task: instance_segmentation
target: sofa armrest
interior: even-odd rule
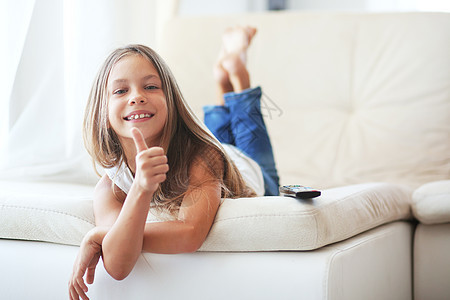
[[[428,224],[437,224],[450,222],[450,180],[444,180],[442,181],[437,181],[424,184],[414,191],[412,208],[413,214],[421,223]]]
[[[225,199],[221,205],[209,234],[200,251],[218,252],[277,251],[296,251],[311,250],[352,237],[378,226],[398,220],[408,220],[411,216],[411,190],[403,186],[385,183],[369,183],[323,190],[322,196],[312,199],[300,199],[279,196],[232,199]],[[92,204],[93,186],[85,186],[47,182],[12,182],[0,181],[0,238],[43,241],[73,245],[79,245],[86,233],[95,226]],[[165,216],[159,219],[150,214],[148,221],[165,221]]]

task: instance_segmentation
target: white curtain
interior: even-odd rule
[[[28,0],[24,1],[0,0],[2,44],[0,53],[2,69],[0,74],[1,90],[0,111],[2,111],[0,138],[0,180],[28,180],[94,183],[97,179],[82,143],[81,127],[84,109],[92,81],[101,64],[109,52],[115,48],[130,43],[142,43],[153,47],[156,39],[156,1],[132,0]]]

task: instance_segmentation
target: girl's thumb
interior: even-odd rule
[[[142,133],[138,128],[132,128],[131,131],[132,136],[135,143],[136,148],[138,153],[148,149],[148,148]]]

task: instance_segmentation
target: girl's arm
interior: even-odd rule
[[[155,253],[165,253],[169,254],[178,253],[194,252],[200,248],[207,236],[212,225],[221,201],[221,187],[217,179],[214,179],[208,170],[205,164],[201,162],[195,162],[191,168],[190,172],[190,186],[184,197],[178,216],[178,220],[174,221],[164,222],[147,223],[145,227],[143,251]]]
[[[166,179],[166,174],[168,170],[167,159],[162,148],[158,147],[147,148],[143,135],[138,129],[133,128],[132,133],[137,152],[136,159],[136,172],[133,184],[124,202],[115,222],[102,240],[102,250],[104,266],[107,271],[112,277],[120,280],[126,277],[130,273],[136,262],[142,250],[145,225],[152,197],[161,182]],[[105,214],[111,218],[115,215],[110,212]]]
[[[73,271],[69,280],[69,298],[72,300],[79,300],[79,298],[85,300],[89,299],[86,294],[88,288],[83,277],[85,277],[88,284],[92,284],[94,280],[95,270],[99,259],[102,254],[102,243],[104,238],[120,212],[125,196],[124,192],[118,193],[117,187],[116,197],[112,190],[113,185],[106,174],[100,180],[97,184],[94,193],[94,211],[96,226],[85,235],[82,242],[76,259],[74,263]]]
[[[137,259],[142,251],[157,253],[177,253],[194,252],[202,245],[211,227],[220,204],[221,194],[220,184],[211,176],[204,163],[197,163],[190,169],[191,179],[191,186],[186,193],[178,215],[178,220],[162,222],[146,223],[151,195],[144,199],[138,193],[134,194],[133,187],[125,200],[125,194],[117,189],[114,193],[111,187],[115,187],[106,175],[101,179],[96,188],[94,206],[96,225],[104,229],[97,231],[97,242],[102,243],[103,257],[105,268],[112,277],[119,280],[124,279],[134,267]],[[138,215],[130,214],[134,217],[130,219],[121,218],[126,210],[137,211]],[[113,228],[127,229],[126,241],[119,237],[119,231]],[[144,203],[140,208],[135,202]],[[126,207],[127,203],[135,203]]]
[[[203,243],[209,232],[220,204],[221,194],[220,185],[217,180],[213,180],[202,164],[196,164],[191,170],[191,184],[182,203],[177,220],[173,221],[146,223],[151,196],[142,196],[131,189],[122,207],[121,201],[116,199],[112,192],[110,179],[106,176],[99,183],[96,190],[96,200],[94,206],[97,227],[110,228],[110,230],[97,230],[97,241],[102,243],[103,259],[105,268],[112,277],[118,280],[124,279],[132,270],[141,252],[164,253],[170,254],[192,252],[196,251]]]
[[[150,204],[150,200],[153,193],[140,189],[133,185],[114,224],[110,228],[104,237],[102,242],[103,260],[105,268],[112,277],[119,280],[124,279],[131,271],[135,264],[142,250],[144,232],[146,220]]]

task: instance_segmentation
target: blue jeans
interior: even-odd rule
[[[263,174],[266,196],[274,195],[278,195],[279,178],[275,164],[271,142],[261,113],[261,100],[262,92],[260,87],[249,89],[239,93],[232,92],[224,94],[225,106],[215,106],[211,105],[203,107],[205,124],[220,142],[230,144],[235,146],[248,156],[258,163]]]

